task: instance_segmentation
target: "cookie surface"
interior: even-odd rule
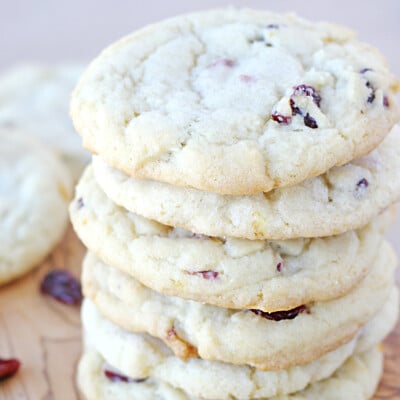
[[[369,400],[377,388],[383,369],[383,354],[377,347],[365,353],[350,357],[346,362],[332,377],[310,385],[302,391],[291,395],[280,395],[268,399],[272,400],[354,400]],[[137,400],[203,400],[200,398],[191,396],[184,392],[169,385],[154,379],[149,379],[143,382],[113,382],[106,378],[104,371],[106,364],[102,356],[94,350],[87,350],[81,358],[78,369],[78,385],[84,400],[122,400],[126,399]]]
[[[356,352],[361,353],[367,351],[379,342],[382,342],[395,327],[399,316],[399,291],[396,286],[391,292],[390,296],[384,305],[367,325],[361,330],[361,334],[357,342]]]
[[[62,237],[68,222],[67,206],[72,195],[72,184],[70,176],[62,162],[50,151],[32,138],[19,133],[0,130],[0,137],[2,144],[0,152],[0,284],[6,283],[22,275],[31,269],[45,257]]]
[[[81,141],[73,127],[69,115],[69,107],[70,95],[84,69],[84,65],[72,64],[49,66],[30,64],[26,64],[11,69],[0,76],[0,128],[4,128],[10,131],[19,130],[40,138],[46,144],[58,152],[68,166],[74,178],[78,178],[84,166],[89,160],[88,153],[82,149]]]
[[[290,238],[328,236],[359,228],[364,225],[385,208],[400,198],[400,180],[397,175],[400,168],[400,127],[396,126],[379,147],[368,155],[341,167],[334,167],[322,176],[310,179],[296,186],[275,190],[269,193],[249,196],[226,196],[173,186],[153,181],[138,181],[108,166],[97,158],[93,160],[94,171],[96,179],[103,190],[114,202],[133,212],[165,224],[212,236],[227,236],[254,239],[286,239]]]
[[[73,95],[71,113],[78,132],[82,135],[85,147],[100,155],[111,165],[137,178],[151,179],[223,194],[251,194],[295,184],[369,152],[380,142],[399,118],[399,110],[395,95],[399,83],[387,69],[385,60],[376,50],[356,40],[354,34],[344,28],[324,23],[312,23],[291,15],[278,15],[262,11],[227,9],[181,16],[145,28],[123,39],[106,49],[88,68]]]
[[[144,334],[134,334],[123,330],[104,318],[96,309],[93,303],[86,300],[82,309],[82,321],[84,330],[85,346],[95,349],[112,365],[124,375],[142,379],[150,377],[180,389],[192,395],[209,399],[231,399],[232,397],[240,399],[272,397],[278,394],[288,394],[304,389],[308,384],[325,379],[332,375],[353,353],[357,352],[357,344],[360,339],[360,334],[350,342],[327,354],[312,363],[301,366],[297,366],[281,371],[260,371],[247,366],[236,366],[216,361],[209,361],[200,359],[180,360],[160,341]],[[381,321],[371,320],[364,329],[364,334],[369,335],[370,327],[377,332],[375,325]],[[382,338],[380,334],[370,340],[371,345],[367,350],[376,346]],[[388,331],[386,325],[379,327]]]
[[[162,225],[129,212],[113,203],[99,188],[89,168],[83,175],[77,188],[74,201],[70,207],[70,214],[76,232],[87,247],[107,264],[116,267],[152,289],[165,294],[215,305],[226,308],[255,308],[270,312],[294,308],[300,305],[314,301],[325,301],[341,296],[359,282],[372,267],[371,261],[374,257],[382,240],[381,225],[393,217],[390,211],[382,215],[367,227],[337,236],[320,239],[296,239],[284,241],[254,241],[229,238],[214,238],[197,235],[185,230]]]
[[[90,253],[84,262],[82,279],[83,291],[105,317],[127,331],[147,333],[162,340],[181,358],[198,357],[209,360],[217,360],[239,365],[249,365],[264,370],[274,370],[285,369],[293,365],[309,363],[352,339],[358,330],[370,320],[382,306],[390,294],[393,283],[393,272],[396,262],[391,248],[385,243],[380,250],[370,274],[355,288],[344,296],[328,302],[307,304],[290,312],[266,315],[258,311],[225,309],[179,298],[164,296],[145,287],[125,274],[100,262]]]

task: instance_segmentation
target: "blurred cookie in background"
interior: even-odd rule
[[[44,259],[61,239],[68,224],[67,205],[71,198],[73,183],[67,168],[54,153],[31,135],[26,135],[15,130],[11,135],[9,130],[0,129],[0,139],[2,143],[0,150],[0,285],[7,283],[29,271]]]
[[[6,71],[0,76],[0,128],[4,128],[11,132],[19,130],[27,134],[39,137],[42,141],[59,153],[63,161],[67,164],[74,180],[78,178],[83,168],[89,160],[89,153],[82,149],[81,142],[72,125],[68,111],[71,92],[84,69],[84,65],[74,63],[51,66],[35,64],[25,64],[17,66]]]

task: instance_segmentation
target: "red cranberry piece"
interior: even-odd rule
[[[106,369],[105,371],[104,369],[104,373],[107,378],[113,382],[124,382],[126,383],[131,382],[131,378],[128,377],[119,373],[114,372]]]
[[[298,96],[308,96],[312,97],[315,104],[319,107],[320,107],[321,97],[320,95],[315,88],[309,85],[303,84],[296,86],[293,88],[293,92],[291,97]]]
[[[0,381],[4,380],[11,377],[16,374],[20,367],[21,363],[16,359],[1,359],[0,357]]]
[[[144,378],[134,379],[117,372],[106,369],[104,371],[105,376],[111,381],[113,382],[117,382],[132,383],[132,382],[137,383],[141,383],[145,382],[148,378]]]
[[[239,76],[239,78],[242,82],[249,83],[254,82],[256,81],[255,77],[249,75],[243,74]]]
[[[230,59],[219,59],[215,61],[211,64],[211,67],[219,66],[223,66],[231,68],[235,66],[235,61],[234,61]]]
[[[218,272],[209,270],[206,270],[202,271],[195,271],[193,272],[189,271],[187,272],[189,275],[202,277],[203,278],[207,280],[213,280],[218,278],[219,274]]]
[[[299,115],[304,115],[300,108],[296,106],[294,99],[295,96],[308,96],[312,97],[314,103],[320,108],[321,97],[315,88],[309,85],[301,84],[293,88],[293,92],[290,99],[290,104],[292,111],[292,116]],[[307,113],[304,118],[304,124],[309,127],[313,129],[318,128],[318,125],[314,118],[313,118]]]
[[[305,305],[300,306],[290,310],[284,311],[279,311],[270,313],[255,309],[250,309],[250,311],[261,317],[265,318],[269,320],[279,321],[284,320],[291,320],[298,316],[299,314],[304,312],[308,310],[307,309]]]
[[[78,280],[69,273],[67,270],[56,269],[51,271],[46,275],[41,284],[40,288],[42,293],[46,294],[54,298],[58,301],[65,304],[79,304],[82,300],[82,295],[81,286]]]
[[[375,89],[372,84],[368,81],[367,80],[366,85],[371,91],[370,95],[368,96],[367,101],[368,103],[372,103],[375,99]]]
[[[210,238],[211,237],[202,234],[192,233],[191,233],[190,237],[194,239],[198,239],[202,240]]]
[[[363,68],[359,71],[361,74],[365,74],[366,72],[373,71],[371,68]]]
[[[277,271],[280,272],[282,271],[283,265],[283,261],[280,261],[276,266]]]
[[[367,179],[363,178],[359,180],[356,185],[355,197],[358,198],[359,198],[364,195],[365,192],[369,185],[369,183]]]
[[[357,186],[359,188],[367,188],[369,185],[369,183],[367,179],[365,178],[363,178],[358,181]]]
[[[388,108],[390,105],[390,104],[389,100],[387,96],[383,96],[383,103],[384,107]]]
[[[302,115],[302,113],[299,107],[296,106],[294,101],[291,97],[290,99],[290,105],[292,112],[292,114],[293,116],[298,115]]]
[[[279,114],[275,112],[271,115],[272,120],[273,120],[281,124],[287,125],[291,123],[292,117],[290,116],[286,116]]]
[[[170,328],[167,332],[167,338],[170,339],[176,338],[178,336],[176,331],[174,327]]]
[[[77,208],[78,209],[80,209],[84,207],[84,202],[82,197],[81,197],[76,200]]]
[[[318,128],[318,125],[314,118],[313,118],[307,113],[305,117],[304,115],[304,123],[306,126],[311,128],[314,129]]]

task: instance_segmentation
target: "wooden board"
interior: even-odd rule
[[[78,395],[75,383],[76,364],[81,350],[79,308],[58,303],[39,293],[39,285],[44,275],[53,267],[70,269],[75,275],[79,277],[81,260],[84,253],[83,247],[78,241],[70,228],[64,240],[40,267],[24,278],[0,289],[0,358],[16,357],[24,363],[18,374],[9,380],[0,383],[0,400],[78,400]],[[374,400],[400,399],[400,324],[398,324],[396,330],[385,342],[386,361],[384,378]]]

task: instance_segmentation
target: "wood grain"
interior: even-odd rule
[[[15,377],[0,383],[0,400],[79,400],[75,382],[76,365],[81,349],[81,331],[78,307],[63,305],[39,293],[39,285],[44,275],[53,267],[70,269],[75,276],[79,276],[81,260],[85,251],[70,228],[63,241],[46,260],[42,265],[24,278],[0,289],[0,358],[15,357],[21,360],[23,364],[21,369]],[[396,330],[386,341],[384,345],[386,356],[384,377],[374,400],[389,400],[400,399],[400,324],[398,324]]]
[[[0,384],[0,400],[72,400],[79,399],[74,382],[76,363],[81,350],[80,338],[81,334],[79,307],[61,304],[40,293],[39,286],[44,275],[53,267],[70,269],[74,275],[79,277],[81,261],[84,253],[84,249],[70,228],[63,241],[38,269],[16,282],[0,289],[0,358],[17,357],[22,363],[22,368],[16,376]]]

